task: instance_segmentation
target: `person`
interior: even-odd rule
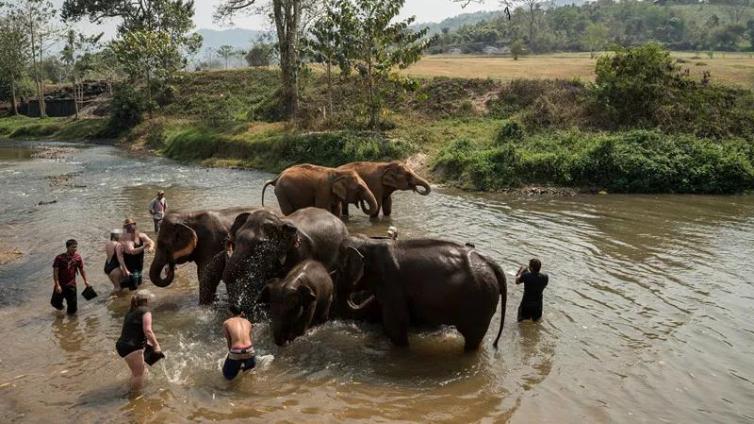
[[[155,198],[150,202],[149,207],[149,212],[151,216],[152,214],[154,225],[154,230],[156,234],[159,233],[160,225],[164,217],[167,212],[167,204],[166,200],[164,196],[165,192],[161,190],[157,192],[157,193]]]
[[[115,345],[118,355],[125,360],[131,372],[130,384],[133,390],[138,390],[143,386],[146,369],[144,357],[144,349],[148,343],[156,352],[161,352],[161,348],[152,328],[152,315],[149,308],[149,300],[152,294],[147,290],[139,290],[131,297],[131,306],[124,318],[121,334]]]
[[[65,300],[67,314],[72,315],[77,312],[77,304],[76,273],[80,274],[86,287],[90,287],[89,286],[84,268],[83,260],[77,252],[78,243],[75,239],[66,240],[66,252],[56,256],[53,263],[53,291],[51,299],[51,305],[58,310],[63,310],[63,301]]]
[[[255,353],[252,343],[252,324],[246,319],[241,307],[235,304],[231,304],[229,308],[232,316],[223,323],[223,326],[229,352],[224,362],[222,371],[224,376],[227,380],[232,380],[237,376],[240,371],[248,371],[254,368],[256,364]]]
[[[154,242],[145,234],[137,230],[136,222],[132,218],[127,218],[123,224],[124,232],[122,237],[123,249],[123,259],[125,267],[130,278],[128,284],[133,291],[142,284],[142,273],[144,262],[144,251],[152,252],[154,248]]]
[[[126,267],[123,255],[123,245],[119,242],[123,231],[120,229],[113,229],[110,234],[110,240],[105,245],[105,251],[107,256],[104,268],[104,272],[112,282],[115,291],[121,290],[121,282],[130,276],[130,273]]]
[[[534,258],[529,261],[529,267],[521,266],[516,276],[515,281],[516,285],[524,283],[524,293],[518,311],[518,322],[528,319],[530,319],[536,322],[541,318],[543,311],[543,291],[547,285],[549,278],[547,274],[540,272],[541,268],[541,260]]]

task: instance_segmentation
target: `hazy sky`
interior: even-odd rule
[[[493,9],[497,8],[497,0],[486,0],[485,4],[471,4],[465,8],[451,0],[406,0],[402,14],[404,18],[415,14],[418,22],[438,22],[445,18],[454,16],[462,13]],[[214,23],[212,18],[216,5],[222,0],[195,0],[196,12],[194,18],[197,29],[202,28],[221,29],[229,27],[220,25]],[[234,19],[235,26],[250,29],[262,29],[271,30],[272,28],[264,17],[240,15]],[[94,28],[86,24],[86,21],[79,25],[82,29],[86,28],[87,32],[104,31],[108,34],[114,33],[114,24],[105,25],[104,28]],[[54,5],[59,8],[65,0],[53,0]]]

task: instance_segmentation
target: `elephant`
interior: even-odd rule
[[[499,295],[503,304],[499,330],[493,346],[497,347],[504,323],[507,295],[506,278],[504,272],[495,262],[479,253],[472,247],[448,241],[431,239],[397,240],[350,237],[341,246],[340,263],[338,274],[338,286],[351,285],[353,292],[365,289],[373,294],[359,304],[354,303],[350,295],[347,301],[348,307],[355,313],[367,309],[376,301],[381,305],[383,330],[396,346],[408,346],[408,329],[410,325],[453,325],[464,337],[466,351],[478,350],[496,309]]]
[[[155,254],[149,273],[150,280],[158,287],[167,287],[173,282],[175,265],[195,261],[200,282],[204,273],[214,256],[220,252],[224,251],[226,238],[234,220],[240,213],[254,210],[247,207],[182,213],[170,213],[163,219],[157,238]],[[200,284],[200,293],[199,304],[210,304],[214,298],[217,285]],[[166,270],[166,278],[161,277],[162,270]]]
[[[303,208],[286,217],[282,217],[272,210],[263,208],[238,215],[230,229],[227,250],[216,255],[210,267],[211,271],[204,273],[205,280],[201,284],[216,286],[220,279],[225,282],[230,302],[240,304],[245,310],[250,310],[266,282],[273,278],[283,277],[296,265],[307,258],[319,261],[328,271],[337,268],[339,247],[348,234],[345,224],[338,218],[329,212],[318,208]]]
[[[301,262],[292,269],[284,279],[274,279],[267,283],[260,294],[259,303],[270,304],[270,312],[271,324],[275,343],[281,346],[304,334],[309,328],[323,323],[328,320],[334,293],[333,281],[327,269],[319,262],[309,259]]]
[[[360,204],[363,210],[371,215],[378,212],[378,205],[377,201],[367,185],[356,172],[349,170],[341,170],[309,164],[303,164],[290,167],[285,170],[275,179],[265,183],[262,194],[262,203],[264,207],[264,195],[267,187],[272,184],[281,210],[284,215],[288,215],[297,210],[307,207],[315,207],[327,210],[340,218],[342,204]]]
[[[405,165],[397,161],[390,162],[355,162],[339,166],[336,170],[354,171],[363,179],[376,199],[378,208],[373,213],[365,212],[373,217],[377,217],[381,209],[384,216],[390,216],[392,211],[392,193],[397,190],[412,190],[422,195],[428,195],[431,191],[429,183],[424,179],[420,177]],[[348,216],[348,204],[343,204],[342,209],[344,215]]]

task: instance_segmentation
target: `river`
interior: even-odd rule
[[[754,422],[754,197],[608,195],[564,197],[468,194],[438,188],[427,198],[406,192],[395,194],[393,217],[373,223],[352,211],[350,231],[382,235],[390,224],[398,227],[401,238],[432,236],[472,243],[500,263],[509,276],[509,301],[500,350],[491,347],[500,320],[497,313],[479,353],[462,354],[462,338],[452,329],[410,335],[411,349],[394,349],[376,326],[332,321],[281,349],[273,344],[267,324],[255,325],[254,335],[258,354],[267,355],[255,372],[228,383],[219,372],[225,349],[221,325],[226,316],[224,287],[220,285],[220,301],[213,307],[199,307],[195,265],[180,266],[174,284],[165,290],[146,283],[156,296],[153,305],[155,331],[168,358],[152,367],[147,387],[138,395],[128,394],[128,369],[114,348],[130,296],[110,294],[111,285],[102,272],[104,241],[126,216],[134,217],[151,237],[147,205],[157,188],[162,188],[173,211],[260,204],[262,183],[271,176],[262,172],[203,168],[152,157],[135,157],[109,146],[33,142],[1,142],[0,153],[0,249],[24,252],[21,258],[0,267],[0,422],[256,422],[515,422]],[[50,307],[51,263],[70,237],[76,238],[91,281],[101,295],[88,303],[79,297],[79,315],[65,318]],[[544,317],[540,324],[514,322],[522,289],[510,283],[518,265],[537,255],[551,279],[545,294]]]

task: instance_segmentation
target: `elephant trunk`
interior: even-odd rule
[[[168,286],[173,282],[174,274],[175,264],[167,261],[167,256],[163,251],[158,251],[150,267],[149,278],[156,286],[164,288]],[[162,278],[162,271],[167,266],[166,278]]]
[[[362,195],[360,199],[361,205],[362,210],[368,215],[376,215],[379,210],[379,206],[376,199],[372,193],[366,186],[362,192]],[[366,202],[367,208],[364,208],[364,202]]]
[[[416,176],[414,176],[414,186],[413,190],[419,194],[427,196],[426,195],[430,194],[431,190],[429,183],[425,180],[420,177]],[[419,190],[419,186],[420,187],[424,190]]]

